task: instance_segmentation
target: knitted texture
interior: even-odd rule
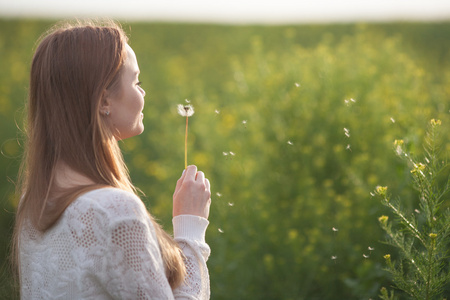
[[[21,299],[209,299],[210,295],[209,275],[206,262],[210,254],[210,248],[205,242],[205,232],[209,222],[205,218],[189,215],[178,216],[173,219],[175,240],[183,251],[187,272],[185,283],[173,291],[168,282],[153,224],[142,201],[134,194],[116,188],[105,188],[89,192],[76,199],[65,211],[56,224],[45,232],[39,232],[31,226],[25,226],[20,237],[20,259]]]

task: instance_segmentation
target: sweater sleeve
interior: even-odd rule
[[[173,292],[168,282],[158,243],[153,225],[142,212],[143,207],[130,210],[135,212],[128,216],[112,221],[108,229],[108,235],[106,257],[106,267],[104,271],[103,285],[109,294],[115,299],[173,299]]]
[[[201,217],[190,215],[181,215],[173,218],[174,238],[179,245],[183,253],[187,272],[185,283],[173,291],[176,299],[210,299],[210,284],[209,275],[206,262],[210,254],[210,249],[205,240],[205,235],[206,229],[209,223],[207,219]]]
[[[209,248],[205,241],[205,233],[208,223],[206,219],[187,215],[174,218],[174,228],[175,238],[183,252],[187,271],[187,275],[184,284],[175,290],[172,290],[168,282],[159,246],[154,227],[142,202],[134,195],[125,202],[115,201],[117,213],[113,216],[109,215],[110,220],[107,231],[105,258],[105,268],[101,273],[104,288],[115,299],[209,299],[209,277],[206,262],[209,255]]]

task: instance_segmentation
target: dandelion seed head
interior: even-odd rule
[[[177,108],[178,114],[184,117],[189,117],[193,115],[194,113],[194,107],[192,105],[188,104],[189,105],[178,104]]]

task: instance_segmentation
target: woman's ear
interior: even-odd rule
[[[111,111],[111,105],[110,92],[107,90],[106,89],[103,93],[100,105],[100,112],[102,115],[109,116]]]

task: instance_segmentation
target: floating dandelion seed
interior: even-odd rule
[[[336,228],[334,227],[331,229],[335,232],[340,231]]]
[[[351,146],[352,145],[348,144],[347,143],[346,150],[352,151]]]
[[[187,99],[185,99],[186,104],[187,103],[190,103],[191,101]]]
[[[300,84],[299,83],[295,83],[296,88],[297,87],[300,87]]]
[[[363,254],[363,257],[366,259],[370,257],[369,255]]]
[[[374,192],[370,192],[370,194],[373,198],[375,195],[375,193]]]
[[[376,249],[374,248],[369,246],[368,249],[370,251],[372,251]]]
[[[232,156],[235,156],[235,153],[231,151],[228,153]]]
[[[413,210],[418,214],[420,214],[420,211],[417,209]]]
[[[293,142],[289,140],[288,142],[287,140],[287,144],[292,145],[293,145]]]
[[[217,191],[216,196],[221,197],[222,195],[222,194],[218,192]]]
[[[220,233],[224,233],[224,231],[220,228],[218,228],[218,230]]]
[[[188,128],[188,118],[194,114],[194,110],[193,106],[189,104],[187,105],[178,104],[177,108],[178,112],[178,114],[184,117],[186,117],[186,121],[185,138],[185,169],[187,169],[187,148]]]
[[[230,202],[228,202],[228,206],[232,207],[233,205],[234,207],[234,203]]]
[[[243,120],[242,123],[246,129],[247,120]]]
[[[350,106],[351,104],[356,102],[357,101],[352,98],[349,99],[351,100],[345,99],[344,102],[347,106]]]
[[[393,124],[394,123],[396,122],[394,118],[391,117],[390,120]]]
[[[350,133],[349,129],[345,128],[344,127],[344,132],[347,137],[349,138],[350,137]]]
[[[215,112],[216,114],[220,114],[220,111],[216,109]]]
[[[333,260],[336,260],[337,258],[337,256],[331,256],[332,261]]]
[[[228,156],[228,153],[227,152],[223,152],[223,156]]]

